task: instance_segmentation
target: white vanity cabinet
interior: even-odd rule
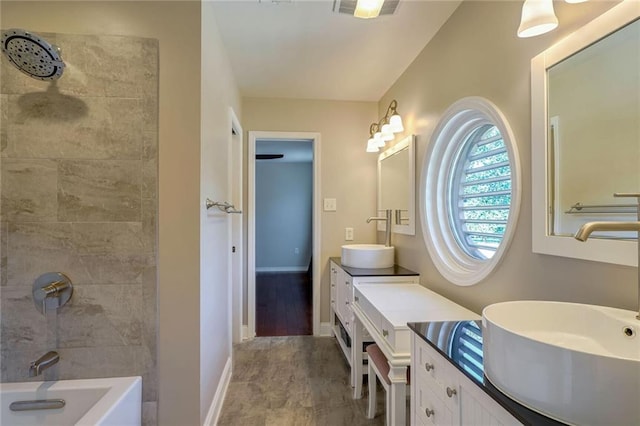
[[[414,333],[412,333],[411,392],[411,424],[420,426],[443,425],[518,425],[522,424],[455,367],[432,347]]]
[[[398,267],[379,269],[362,269],[342,267],[338,258],[332,258],[330,262],[331,298],[331,316],[332,330],[350,366],[352,365],[354,347],[351,343],[354,329],[354,313],[352,308],[354,300],[354,286],[361,284],[417,284],[420,276],[414,272]],[[365,333],[363,342],[372,342],[373,340],[369,334]],[[354,385],[354,376],[352,368],[351,384]],[[363,348],[359,349],[364,352]]]

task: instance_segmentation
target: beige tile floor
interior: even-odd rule
[[[384,392],[380,386],[378,394],[378,412],[375,419],[370,420],[366,418],[367,401],[366,384],[363,399],[352,400],[352,389],[349,383],[349,371],[348,366],[334,338],[305,336],[286,337],[262,337],[234,346],[234,370],[218,424],[220,426],[304,426],[308,425],[323,426],[333,426],[384,425]]]

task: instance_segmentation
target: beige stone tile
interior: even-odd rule
[[[6,286],[31,287],[35,279],[43,273],[56,271],[66,273],[74,283],[81,282],[89,282],[89,276],[71,240],[71,236],[73,228],[71,224],[65,223],[10,223],[7,232],[7,265],[6,269],[7,281]]]
[[[137,359],[142,348],[139,346],[121,346],[111,347],[105,346],[101,347],[61,348],[57,351],[60,355],[60,361],[58,365],[59,378],[64,380],[69,379],[93,378],[106,377],[121,377],[136,376],[140,375]]]
[[[58,193],[58,221],[84,222],[107,221],[141,221],[141,160],[119,160],[101,161],[79,160],[63,160],[59,162]]]
[[[3,344],[0,357],[0,380],[3,382],[26,382],[43,381],[43,376],[29,378],[29,367],[31,362],[34,361],[49,350],[44,347],[22,350],[18,350],[12,349]]]
[[[88,275],[88,279],[87,284],[141,284],[143,279],[143,273],[147,266],[152,260],[149,259],[149,255],[134,253],[128,254],[112,254],[80,255],[79,257]]]
[[[154,426],[158,424],[157,415],[157,401],[151,402],[143,402],[142,407],[142,426]]]
[[[8,112],[8,96],[3,93],[0,97],[0,152],[4,157],[4,151],[7,146],[8,140],[7,134]],[[0,82],[2,79],[0,76]],[[3,63],[6,61],[2,61]]]
[[[142,345],[142,290],[140,285],[117,285],[101,286],[87,285],[75,287],[73,296],[69,303],[58,311],[58,339],[60,348],[85,347],[97,347]]]
[[[151,131],[145,131],[143,135],[143,144],[142,159],[147,160],[158,159],[158,130],[153,130]]]
[[[3,288],[0,298],[0,332],[2,336],[2,347],[12,350],[39,350],[45,347],[47,340],[47,330],[45,317],[38,312],[34,304],[30,285],[25,287]]]
[[[157,266],[150,264],[145,269],[143,273],[142,293],[143,303],[143,338],[152,353],[155,353],[157,340],[157,319],[158,314],[157,305],[158,301],[157,296]]]
[[[142,151],[142,101],[138,99],[87,97],[81,97],[63,94],[50,87],[46,91],[33,92],[22,95],[12,95],[8,97],[6,128],[7,145],[2,154],[8,157],[84,159],[139,159]]]
[[[150,159],[148,160],[142,160],[142,172],[141,193],[143,198],[153,199],[157,198],[158,186],[158,159]]]
[[[135,254],[142,253],[143,247],[142,222],[104,222],[102,223],[71,223],[71,233],[65,237],[69,238],[69,243],[79,254]]]
[[[149,348],[145,347],[141,351],[139,359],[137,360],[139,373],[142,377],[143,384],[142,385],[142,401],[156,401],[158,397],[157,365],[155,352],[148,351]]]
[[[157,248],[158,236],[157,219],[158,203],[157,199],[142,199],[142,236],[143,252],[157,255]]]
[[[121,222],[123,223],[26,223],[9,224],[7,234],[7,262],[6,273],[8,286],[30,286],[37,277],[44,272],[57,271],[66,273],[75,284],[128,284],[141,282],[141,274],[146,265],[155,260],[147,255],[142,254],[142,223]]]
[[[0,222],[0,286],[7,286],[7,258],[8,236],[8,222]]]
[[[57,161],[42,159],[16,159],[2,158],[2,184],[0,189],[1,197],[1,215],[3,221],[56,221],[57,213]]]

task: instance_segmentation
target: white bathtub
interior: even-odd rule
[[[141,426],[141,397],[142,381],[140,377],[120,377],[114,378],[54,381],[48,382],[0,383],[0,422],[1,426],[38,425],[86,425]],[[30,400],[43,400],[45,399],[64,399],[66,404],[63,408],[28,411],[11,411],[9,407],[12,402]]]

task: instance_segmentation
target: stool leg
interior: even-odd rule
[[[392,420],[392,405],[391,390],[391,386],[389,386],[387,390],[385,395],[386,405],[385,415],[386,417],[386,423],[384,423],[388,426],[392,426],[395,424]],[[403,426],[401,425],[396,425],[399,426]]]
[[[376,389],[377,391],[376,374],[372,366],[372,362],[373,361],[369,360],[368,365],[368,409],[367,418],[372,419],[375,417],[376,407]]]

